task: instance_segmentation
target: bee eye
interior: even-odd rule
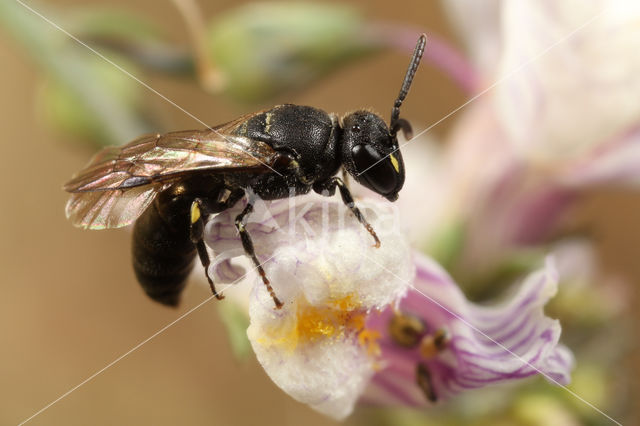
[[[352,150],[352,157],[357,173],[360,175],[361,183],[379,194],[384,195],[392,192],[397,187],[397,174],[394,170],[391,161],[385,161],[385,156],[379,153],[371,145],[358,144]]]

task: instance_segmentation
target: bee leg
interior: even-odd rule
[[[235,225],[240,235],[243,247],[247,255],[251,258],[276,306],[278,309],[282,308],[283,304],[277,297],[264,270],[261,265],[261,264],[256,256],[252,240],[246,228],[248,216],[253,210],[252,200],[249,199],[246,208],[235,218]]]
[[[344,167],[342,167],[341,172],[341,178],[343,182],[345,187],[348,189],[350,189],[349,175],[347,171]]]
[[[213,294],[219,301],[225,297],[221,294],[217,293],[214,283],[209,274],[210,258],[203,239],[204,231],[204,215],[208,212],[203,202],[200,198],[195,198],[191,204],[190,215],[190,239],[195,245],[201,262],[205,270],[205,274]]]
[[[380,241],[376,233],[370,224],[366,220],[359,209],[356,206],[352,196],[349,190],[342,179],[335,176],[326,181],[317,183],[313,187],[314,191],[320,194],[331,196],[335,194],[336,187],[339,189],[341,197],[344,203],[351,211],[357,219],[373,237],[375,242],[374,247],[379,248],[380,246]]]

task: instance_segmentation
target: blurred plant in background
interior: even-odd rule
[[[430,38],[424,60],[442,71],[475,101],[455,117],[456,129],[441,142],[422,135],[403,147],[408,179],[398,203],[414,246],[436,259],[446,270],[439,275],[443,282],[455,281],[472,300],[480,303],[505,293],[506,287],[537,270],[551,253],[558,269],[558,295],[550,301],[546,314],[563,324],[563,342],[575,353],[576,367],[570,389],[615,419],[629,410],[630,398],[623,371],[617,367],[633,343],[628,322],[627,284],[602,273],[590,236],[571,227],[571,215],[589,189],[602,185],[635,187],[640,169],[640,106],[640,9],[630,1],[499,1],[446,0],[442,2],[466,46],[464,55],[431,32],[384,22],[371,22],[356,8],[318,3],[258,3],[245,5],[205,21],[192,2],[175,0],[193,44],[188,48],[174,43],[149,21],[122,10],[85,9],[71,14],[43,4],[32,5],[41,13],[143,81],[145,73],[156,73],[178,79],[190,79],[206,92],[245,104],[277,98],[287,91],[303,88],[350,62],[390,49],[412,50],[418,32],[426,31]],[[16,39],[42,71],[41,112],[48,123],[90,145],[122,144],[144,132],[169,130],[170,124],[146,103],[145,88],[111,64],[93,54],[17,2],[0,2],[0,25]],[[469,392],[425,410],[373,408],[359,410],[353,421],[376,425],[453,424],[606,424],[607,419],[566,391],[537,378],[526,383]],[[227,303],[219,305],[235,350],[240,356],[248,351],[246,311]],[[414,388],[412,398],[424,398],[414,405],[432,404]],[[409,355],[398,348],[396,355],[402,358]],[[373,382],[385,380],[383,370]],[[379,327],[384,335],[386,318]],[[433,307],[425,315],[436,315]]]
[[[457,125],[443,146],[417,147],[415,142],[404,148],[408,178],[404,200],[409,204],[419,196],[418,187],[434,189],[427,215],[409,217],[414,240],[441,263],[473,299],[483,301],[503,292],[507,285],[540,262],[541,258],[551,252],[559,262],[559,294],[551,301],[548,312],[563,324],[563,341],[576,353],[576,368],[570,388],[608,414],[623,413],[631,402],[626,373],[610,374],[633,347],[627,300],[630,290],[622,280],[603,274],[587,230],[576,229],[571,220],[589,190],[601,186],[635,187],[640,161],[636,154],[640,91],[636,50],[640,47],[640,10],[629,2],[553,2],[537,1],[476,3],[472,1],[456,0],[443,2],[464,41],[478,73],[476,93],[482,95],[457,116]],[[491,424],[511,418],[518,424],[601,424],[609,421],[568,394],[533,383],[512,393],[499,393],[501,400],[490,406],[473,403],[471,394],[452,402],[451,406],[432,414],[433,424],[452,424],[473,418],[478,424]],[[420,170],[420,154],[432,156],[435,167]],[[425,424],[408,415],[406,424]],[[411,183],[413,173],[421,185]]]
[[[50,5],[32,3],[35,11],[99,52],[122,69],[97,56],[18,2],[3,2],[0,6],[0,23],[22,45],[29,56],[42,70],[47,84],[41,94],[41,103],[44,114],[53,127],[73,134],[88,142],[103,145],[121,144],[146,131],[166,130],[166,120],[144,103],[145,89],[131,77],[141,78],[147,73],[158,73],[172,77],[191,80],[210,93],[223,95],[236,102],[250,103],[267,100],[311,84],[327,74],[350,62],[388,49],[413,50],[417,33],[397,25],[367,22],[360,12],[349,6],[317,3],[258,3],[241,6],[205,22],[192,0],[173,0],[184,18],[186,28],[192,28],[193,47],[178,45],[168,40],[163,31],[143,17],[111,8],[83,8],[63,14]],[[452,78],[469,89],[469,64],[446,44],[432,36],[425,59],[437,66],[449,67]]]

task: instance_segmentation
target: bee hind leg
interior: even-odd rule
[[[208,211],[203,201],[199,198],[195,198],[191,204],[190,215],[190,239],[195,245],[201,262],[204,268],[206,277],[212,292],[215,297],[220,300],[224,298],[222,294],[217,292],[213,281],[209,274],[210,258],[203,239],[205,219]]]

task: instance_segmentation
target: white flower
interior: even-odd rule
[[[532,156],[555,162],[578,157],[640,121],[640,62],[640,8],[637,2],[625,0],[565,0],[561,2],[533,0],[515,2],[504,2],[502,19],[505,42],[500,67],[499,75],[506,73],[549,48],[544,55],[534,60],[497,89],[497,100],[500,113],[499,118],[515,142]]]
[[[258,276],[253,279],[248,304],[250,323],[247,334],[258,360],[274,382],[292,397],[333,418],[342,419],[350,414],[361,397],[381,403],[423,404],[429,399],[442,399],[464,390],[527,377],[541,371],[561,383],[568,383],[572,360],[570,352],[559,344],[560,325],[543,314],[543,306],[556,291],[557,277],[552,265],[532,275],[509,301],[497,307],[482,307],[469,302],[446,272],[432,260],[412,253],[391,203],[359,200],[359,205],[382,241],[381,248],[373,248],[373,238],[339,200],[315,197],[275,201],[258,207],[248,228],[261,261],[278,297],[285,303],[279,310]],[[245,207],[241,204],[222,213],[209,222],[206,232],[207,243],[221,254],[213,269],[217,277],[230,281],[242,274],[229,260],[243,254],[233,219]],[[419,317],[425,327],[412,347],[398,346],[389,330],[390,318],[403,311]],[[434,336],[441,330],[448,332],[440,347],[433,347]]]
[[[494,268],[517,248],[535,246],[557,232],[584,189],[603,184],[639,184],[640,178],[640,55],[640,3],[620,0],[562,1],[537,0],[476,2],[471,0],[447,0],[444,5],[459,30],[480,75],[475,79],[482,83],[477,89],[481,96],[459,113],[457,126],[446,142],[438,167],[445,172],[423,176],[419,185],[428,188],[434,182],[442,186],[441,199],[429,206],[429,215],[445,220],[429,221],[430,228],[441,229],[447,245],[458,237],[455,255],[458,268],[453,274],[478,275]],[[413,233],[432,239],[428,247],[434,247],[433,238],[416,220]],[[414,199],[421,196],[418,190],[403,196]],[[441,245],[442,236],[436,235],[435,245]],[[407,189],[412,184],[408,174]],[[479,92],[495,84],[489,91]]]
[[[445,2],[454,22],[458,22],[471,54],[481,66],[486,84],[499,82],[487,96],[492,96],[498,120],[507,133],[508,140],[530,159],[556,164],[580,159],[613,138],[617,137],[640,122],[640,48],[640,3],[627,0],[564,0],[560,2],[548,0],[491,1],[481,13],[469,13],[478,7],[477,2],[468,0],[450,0]],[[469,17],[479,21],[470,26]]]
[[[249,223],[247,228],[252,237],[257,253],[278,297],[284,302],[284,307],[278,310],[259,277],[255,277],[249,302],[250,325],[247,334],[258,360],[275,383],[293,397],[319,411],[338,419],[348,416],[378,367],[379,349],[376,342],[376,334],[366,327],[366,319],[373,312],[382,310],[398,301],[406,292],[413,277],[414,269],[407,240],[397,229],[397,220],[389,202],[360,202],[359,206],[380,237],[381,247],[375,249],[373,238],[338,199],[309,197],[270,202],[268,211],[265,205],[257,207],[253,217],[258,223]],[[244,206],[239,205],[233,209],[223,212],[210,222],[206,232],[208,244],[216,251],[234,255],[242,255],[240,242],[236,235],[234,219]],[[228,259],[213,266],[217,276],[232,279],[240,272],[231,268]]]

